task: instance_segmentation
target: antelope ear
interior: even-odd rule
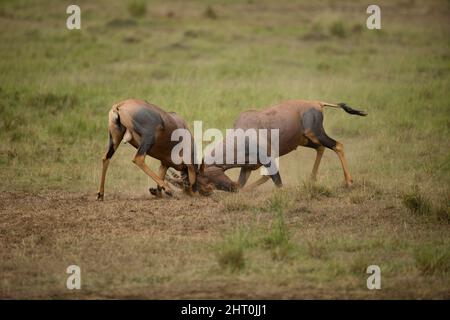
[[[199,169],[200,174],[204,174],[205,165],[204,160],[203,158],[202,161],[202,162],[200,166],[200,171]]]

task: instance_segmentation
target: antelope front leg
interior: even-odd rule
[[[196,176],[195,169],[193,165],[188,165],[188,172],[189,188],[184,190],[191,196],[195,195],[193,188],[194,185],[196,181]]]
[[[111,157],[112,157],[120,144],[120,141],[122,137],[123,133],[115,127],[110,126],[109,137],[109,146],[107,151],[102,159],[102,170],[100,183],[99,190],[97,194],[97,200],[103,200],[104,196],[105,180],[107,171]]]
[[[160,165],[158,172],[158,174],[161,180],[164,181],[168,169],[169,168],[163,165]],[[149,192],[153,195],[158,197],[162,197],[162,188],[159,186],[156,187],[158,188],[149,188]]]
[[[250,176],[252,171],[250,169],[242,168],[241,169],[240,174],[237,182],[240,189],[243,189],[248,180]]]
[[[157,187],[164,191],[167,195],[172,196],[173,192],[167,184],[154,172],[145,164],[145,153],[144,155],[138,154],[134,157],[133,162],[140,168],[150,177],[157,183]]]

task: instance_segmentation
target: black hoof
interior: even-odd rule
[[[161,197],[161,190],[156,188],[149,188],[149,192],[153,195],[159,197]]]
[[[97,200],[99,201],[103,201],[104,199],[104,195],[99,192],[97,194]]]

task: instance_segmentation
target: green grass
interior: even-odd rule
[[[414,214],[425,215],[429,215],[432,210],[430,201],[420,193],[420,191],[417,185],[415,185],[412,191],[404,194],[402,199],[403,203],[408,210]]]
[[[282,212],[275,212],[271,227],[268,233],[264,238],[264,243],[268,248],[285,247],[289,246],[289,235],[283,216]]]
[[[447,247],[442,247],[438,246],[428,245],[416,249],[415,254],[415,258],[416,264],[419,270],[425,275],[441,275],[446,276],[450,274],[450,253]]]
[[[285,208],[289,206],[290,202],[290,200],[288,194],[287,194],[281,190],[275,190],[272,195],[272,196],[267,199],[266,202],[266,210],[270,212],[273,212],[276,217],[282,219],[282,215]]]
[[[448,28],[439,20],[417,15],[418,23],[405,26],[403,22],[388,15],[384,16],[384,27],[380,32],[367,30],[352,31],[365,15],[364,3],[353,3],[354,8],[361,11],[361,15],[340,10],[330,11],[326,3],[318,4],[320,10],[311,15],[307,4],[302,2],[267,3],[264,8],[255,3],[217,2],[213,7],[199,0],[185,6],[175,3],[146,5],[146,15],[139,19],[123,17],[122,12],[134,3],[142,10],[144,2],[118,2],[113,5],[101,1],[95,4],[82,1],[82,30],[70,31],[64,28],[64,3],[57,4],[45,10],[47,2],[26,5],[21,2],[6,1],[1,4],[2,48],[0,55],[2,78],[0,102],[0,137],[3,142],[0,155],[2,185],[21,189],[58,188],[81,190],[94,190],[98,179],[99,162],[107,142],[107,111],[113,103],[131,97],[146,99],[167,109],[177,111],[190,123],[194,120],[204,120],[204,128],[215,127],[222,129],[230,127],[239,112],[252,108],[261,108],[286,99],[318,99],[336,102],[344,101],[369,113],[368,118],[357,118],[335,110],[325,110],[325,127],[329,134],[345,144],[351,167],[358,180],[374,177],[389,186],[426,180],[425,191],[433,184],[448,187],[449,163],[447,88],[449,83]],[[112,188],[124,189],[123,176],[139,180],[140,173],[128,165],[132,152],[120,150],[117,157],[127,159],[119,160],[122,173],[111,173]],[[51,163],[51,178],[39,176],[36,172],[46,163]],[[216,20],[203,15],[210,8],[217,14]],[[62,153],[65,163],[54,163],[53,159]],[[26,137],[33,137],[33,144],[28,145]],[[332,169],[338,171],[339,165],[333,162]],[[67,163],[75,166],[67,171]],[[335,36],[341,34],[344,29],[346,37]]]
[[[145,1],[139,0],[132,0],[134,1],[130,1],[128,5],[128,11],[132,17],[139,18],[145,16],[146,12],[146,5]]]
[[[250,245],[249,238],[249,231],[241,227],[237,229],[231,234],[226,237],[221,243],[217,244],[215,249],[217,262],[221,268],[234,272],[239,271],[245,267],[245,249]]]
[[[268,207],[273,217],[271,223],[270,227],[263,239],[263,243],[264,247],[271,250],[272,259],[277,260],[283,260],[289,257],[289,254],[292,248],[292,244],[290,240],[291,236],[290,234],[284,218],[285,211],[290,205],[286,193],[277,190],[268,201],[269,206]]]
[[[435,212],[437,220],[446,223],[450,223],[450,201],[447,201],[447,204],[443,204],[439,207],[435,209]]]
[[[298,191],[299,195],[306,195],[306,198],[311,199],[317,199],[323,197],[332,197],[333,195],[333,191],[329,187],[308,181],[304,181],[302,186]]]
[[[319,243],[316,241],[307,241],[307,248],[309,256],[310,256],[317,259],[325,259],[328,257],[327,248],[323,244]]]
[[[424,195],[423,193],[417,185],[414,185],[411,191],[403,193],[402,198],[403,205],[413,214],[425,217],[432,218],[439,222],[444,223],[444,224],[450,222],[450,201],[447,195],[447,198],[437,200],[437,205],[433,204],[430,200],[428,196]]]
[[[341,38],[345,38],[347,37],[347,33],[346,29],[341,21],[336,21],[338,22],[334,22],[330,27],[330,34],[336,37]]]

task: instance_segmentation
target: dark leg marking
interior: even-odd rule
[[[155,138],[153,133],[151,134],[147,134],[146,136],[142,136],[141,139],[141,143],[139,146],[137,153],[137,155],[141,156],[145,156],[149,150],[150,150],[154,143]]]
[[[100,183],[99,190],[97,194],[97,200],[103,200],[104,196],[104,190],[105,184],[106,174],[109,164],[110,159],[111,159],[118,147],[120,142],[117,141],[115,142],[113,137],[111,131],[109,131],[109,144],[108,149],[102,160],[102,171]]]
[[[250,169],[242,168],[241,169],[238,181],[239,188],[240,188],[244,187],[248,180],[251,174],[251,170]]]
[[[344,176],[347,187],[352,184],[352,179],[349,172],[346,160],[344,154],[343,145],[335,140],[329,137],[325,132],[323,125],[323,114],[318,110],[314,109],[310,109],[303,114],[302,123],[305,136],[310,139],[315,143],[314,139],[315,140],[324,146],[334,151],[338,156],[342,166],[344,172]],[[316,159],[317,167],[320,161],[321,153],[319,156],[318,162]]]
[[[282,182],[281,177],[278,171],[276,174],[272,175],[270,175],[270,177],[274,183],[277,187],[282,187]]]
[[[141,137],[141,143],[135,156],[133,162],[140,168],[150,177],[155,181],[158,186],[162,188],[167,195],[172,196],[173,193],[169,186],[154,172],[145,164],[145,157],[147,153],[151,148],[154,144],[155,137],[152,131]]]
[[[329,137],[325,132],[323,125],[323,114],[318,110],[314,109],[310,109],[303,114],[302,121],[303,128],[305,136],[310,140],[318,140],[316,141],[311,141],[316,145],[318,141],[322,145],[328,148],[333,150],[336,145],[336,141]],[[313,135],[310,135],[312,131]]]
[[[308,138],[307,140],[307,144],[303,146],[306,147],[316,149],[317,149],[322,145],[313,142],[313,141]]]
[[[278,170],[276,174],[270,175],[270,177],[274,183],[277,187],[282,187],[282,182],[281,177]],[[268,169],[270,166],[270,164],[266,165],[263,165]],[[271,160],[274,161],[276,160]]]
[[[110,132],[109,133],[109,145],[108,150],[105,157],[108,159],[111,159],[115,152],[115,148],[112,136]]]

